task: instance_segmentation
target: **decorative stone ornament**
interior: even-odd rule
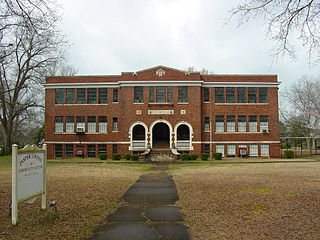
[[[156,71],[156,75],[159,77],[161,77],[165,75],[165,71],[164,70],[160,68],[161,69],[159,69]]]

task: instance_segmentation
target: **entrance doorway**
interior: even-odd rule
[[[152,140],[153,146],[151,147],[158,149],[166,149],[170,148],[170,137],[169,139],[170,133],[169,127],[166,123],[160,122],[156,124],[155,124],[152,131]]]

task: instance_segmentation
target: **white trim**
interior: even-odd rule
[[[84,142],[80,141],[76,142],[67,142],[51,141],[45,141],[46,144],[130,144],[130,142]]]
[[[193,141],[192,143],[193,135],[193,129],[191,124],[185,121],[181,121],[177,123],[174,128],[174,140],[175,146],[177,141],[178,141],[177,136],[177,130],[180,125],[187,125],[189,128],[189,133],[190,139],[189,137],[190,145],[190,149],[188,150],[194,150],[193,146],[192,145]]]
[[[132,123],[130,127],[129,128],[129,133],[128,131],[130,142],[129,150],[134,150],[132,146],[133,136],[133,128],[137,125],[142,125],[145,129],[145,148],[147,148],[147,142],[148,138],[147,140],[148,129],[147,125],[143,122],[139,121],[135,121],[137,122]]]
[[[205,82],[201,85],[204,87],[225,87],[223,86],[230,87],[243,87],[247,86],[252,87],[278,87],[279,84],[280,86],[280,82]]]
[[[95,83],[89,82],[83,82],[79,83],[47,83],[42,85],[46,88],[44,89],[68,88],[97,88],[101,87],[108,88],[118,88],[120,87],[119,82],[93,82]]]
[[[181,80],[167,81],[163,81],[159,80],[157,81],[153,80],[149,81],[148,80],[144,81],[119,81],[119,83],[121,87],[124,86],[201,86],[203,83],[203,81],[189,81]]]
[[[168,125],[169,129],[169,145],[170,143],[169,148],[173,147],[172,146],[172,137],[173,131],[172,126],[169,121],[163,119],[160,119],[156,120],[151,124],[149,130],[150,128],[150,145],[152,149],[153,147],[153,138],[152,134],[154,125],[156,125],[158,123],[164,123]]]
[[[106,78],[105,82],[95,82],[67,83],[47,83],[42,85],[46,88],[44,89],[68,88],[97,88],[101,87],[108,88],[118,88],[124,86],[189,86],[212,87],[247,87],[245,86],[254,87],[278,87],[280,84],[280,82],[217,82],[191,81],[182,80],[164,81],[147,80],[143,81],[127,81],[107,82],[108,80]]]
[[[226,144],[230,143],[235,144],[245,144],[258,143],[262,144],[266,143],[266,144],[270,143],[268,144],[276,143],[280,143],[280,141],[212,141],[212,143],[217,144]],[[209,141],[194,141],[191,143],[198,144],[208,144],[211,142]]]

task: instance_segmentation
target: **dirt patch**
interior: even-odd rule
[[[181,208],[193,239],[213,239],[217,240],[232,239],[315,239],[319,239],[320,233],[320,163],[290,163],[286,164],[247,164],[213,167],[188,168],[172,171],[178,189],[180,200],[177,205]]]
[[[64,164],[48,167],[47,170],[47,193],[48,204],[54,200],[57,202],[58,214],[54,214],[51,210],[45,211],[40,211],[40,197],[34,204],[19,204],[19,220],[20,224],[17,226],[11,226],[11,218],[8,214],[9,211],[8,206],[11,199],[11,170],[2,170],[0,177],[0,239],[84,239],[89,236],[89,233],[105,219],[107,215],[116,209],[119,205],[119,199],[124,193],[137,179],[141,173],[140,168],[136,168],[125,166],[120,166],[96,164],[80,165],[72,164]]]

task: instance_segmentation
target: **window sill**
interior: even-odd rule
[[[181,105],[185,104],[189,104],[189,102],[178,102],[178,104],[183,104]]]
[[[114,104],[118,104],[120,102],[111,102]]]
[[[262,134],[262,132],[215,132],[215,134]]]
[[[269,105],[269,103],[214,103],[214,105]]]
[[[134,102],[133,104],[141,105],[145,103],[144,102],[138,103]]]
[[[148,103],[148,106],[162,106],[163,105],[167,106],[171,106],[175,105],[171,102],[166,102],[164,103]]]
[[[113,132],[117,133],[118,131],[119,130],[114,130],[111,132]]]

